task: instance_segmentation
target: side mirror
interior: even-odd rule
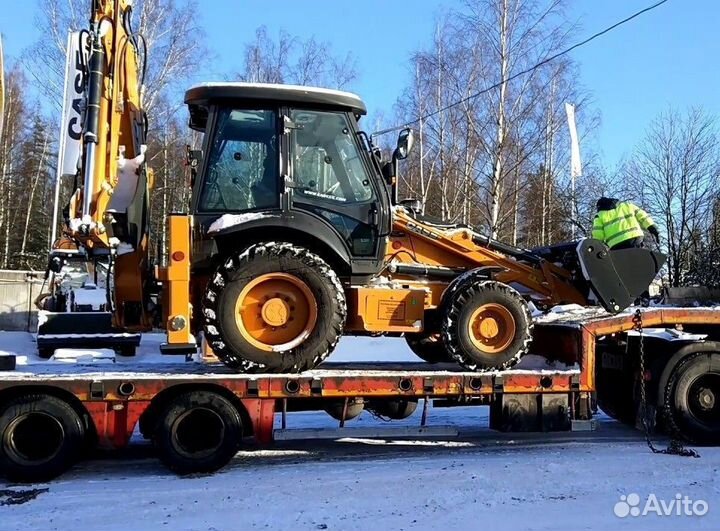
[[[191,187],[194,186],[197,173],[197,169],[203,157],[203,150],[192,150],[190,145],[186,145],[186,156],[185,165],[190,168],[191,178]]]
[[[396,149],[394,153],[394,159],[401,160],[407,158],[411,151],[414,144],[414,137],[412,129],[406,128],[399,133],[398,138],[397,145]]]

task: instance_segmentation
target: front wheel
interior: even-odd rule
[[[346,302],[344,292],[336,274],[324,260],[304,248],[288,243],[269,242],[254,245],[243,252],[227,259],[210,280],[204,296],[203,310],[205,335],[216,356],[227,365],[242,372],[301,372],[315,367],[332,352],[342,333],[346,316]]]
[[[459,364],[469,370],[475,371],[508,369],[517,363],[527,351],[531,341],[532,319],[526,302],[518,292],[506,284],[494,281],[475,281],[459,287],[451,294],[447,303],[448,313],[443,323],[442,336],[446,349]]]

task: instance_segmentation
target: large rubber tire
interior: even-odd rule
[[[178,395],[167,403],[157,419],[153,439],[161,460],[169,469],[179,474],[202,473],[214,472],[227,464],[239,450],[243,433],[243,428],[240,414],[234,405],[226,398],[211,391],[192,391]]]
[[[447,302],[447,314],[442,326],[442,336],[446,349],[461,366],[472,371],[503,370],[514,366],[528,350],[532,338],[531,334],[533,323],[527,304],[520,294],[508,285],[492,280],[470,282],[457,288],[450,296]],[[479,340],[473,336],[475,323],[484,323],[491,320],[484,317],[484,308],[507,319],[492,319],[492,323],[499,323],[496,336],[487,340],[494,346],[479,346]]]
[[[345,410],[345,416],[344,420],[347,421],[354,419],[360,415],[365,410],[365,401],[361,398],[352,398],[348,400],[347,408],[345,409],[345,400],[335,400],[326,404],[324,409],[327,414],[338,421],[343,421],[343,411]]]
[[[409,333],[404,336],[409,347],[413,352],[417,356],[428,363],[434,364],[454,361],[452,357],[448,352],[442,340],[442,336],[438,334]]]
[[[372,401],[370,407],[377,415],[395,420],[401,420],[409,417],[416,411],[418,404],[418,399],[378,399]]]
[[[345,294],[337,275],[323,259],[304,248],[289,243],[268,242],[254,245],[237,255],[228,258],[210,279],[204,296],[203,307],[205,337],[217,357],[228,366],[241,372],[297,373],[313,368],[329,356],[335,347],[343,331],[347,312]],[[286,274],[304,285],[311,293],[315,303],[316,319],[314,324],[301,341],[282,350],[280,346],[259,348],[244,337],[236,321],[236,302],[250,282],[262,275]]]
[[[9,480],[17,482],[38,482],[51,480],[69,469],[81,456],[87,444],[85,427],[82,418],[72,406],[63,400],[47,394],[33,394],[14,398],[0,410],[0,470]]]
[[[672,372],[664,391],[663,416],[663,424],[671,435],[694,443],[714,445],[720,444],[720,353],[696,353],[682,360]]]

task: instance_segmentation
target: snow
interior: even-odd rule
[[[97,531],[153,530],[161,528],[185,530],[293,529],[299,531],[388,529],[413,531],[490,528],[494,531],[534,529],[561,530],[590,529],[714,529],[720,525],[720,512],[716,506],[720,484],[716,471],[720,463],[720,449],[703,447],[701,460],[651,454],[638,432],[600,416],[597,433],[504,434],[488,430],[485,407],[465,407],[453,409],[430,409],[430,422],[451,423],[461,428],[459,437],[437,440],[341,438],[333,441],[283,441],[266,450],[244,449],[227,467],[214,475],[180,478],[166,471],[152,454],[149,444],[138,442],[119,459],[101,455],[81,463],[53,483],[25,486],[1,486],[12,490],[49,489],[26,503],[0,507],[2,529],[90,529]],[[708,501],[711,510],[703,517],[672,516],[616,517],[612,509],[622,496],[633,492],[671,500],[677,493]],[[337,425],[322,412],[289,414],[303,425]],[[381,423],[366,414],[348,424]]]
[[[220,217],[211,224],[208,230],[208,233],[215,233],[228,228],[245,223],[269,217],[273,217],[265,213],[254,213],[234,214],[225,214]]]
[[[353,93],[331,89],[297,85],[285,84],[259,83],[235,82],[205,82],[193,86],[189,90],[206,87],[223,87],[246,88],[257,88],[278,89],[297,92],[305,94],[316,94],[337,95],[356,99],[362,106],[362,101],[360,97]]]
[[[77,305],[82,305],[89,306],[94,310],[99,310],[103,305],[107,305],[107,295],[106,290],[93,286],[91,287],[86,284],[84,288],[77,288],[73,290],[74,296],[74,300]]]

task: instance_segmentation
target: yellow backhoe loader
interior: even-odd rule
[[[67,205],[64,234],[50,257],[50,271],[57,273],[74,260],[90,261],[108,270],[107,312],[72,314],[58,292],[47,299],[37,344],[45,355],[60,346],[89,344],[131,351],[142,333],[158,323],[168,331],[163,353],[194,353],[200,332],[214,354],[228,366],[243,372],[299,372],[315,367],[329,356],[342,334],[402,334],[416,354],[430,362],[454,360],[472,371],[512,367],[528,348],[533,324],[528,302],[542,309],[561,303],[598,304],[610,312],[620,312],[645,290],[665,258],[646,249],[611,251],[601,242],[589,239],[538,250],[520,249],[492,240],[471,226],[448,224],[423,216],[413,201],[397,201],[398,164],[413,148],[412,130],[402,130],[391,160],[386,160],[359,126],[366,109],[362,99],[351,93],[309,87],[239,83],[204,83],[186,91],[190,128],[203,134],[202,148],[188,151],[188,163],[192,169],[192,198],[187,212],[168,218],[170,240],[166,267],[154,267],[148,255],[150,239],[148,216],[151,176],[145,165],[146,119],[143,110],[137,35],[131,25],[131,3],[127,0],[93,0],[90,27],[83,37],[82,83],[84,98],[80,156],[77,162],[77,189]]]

